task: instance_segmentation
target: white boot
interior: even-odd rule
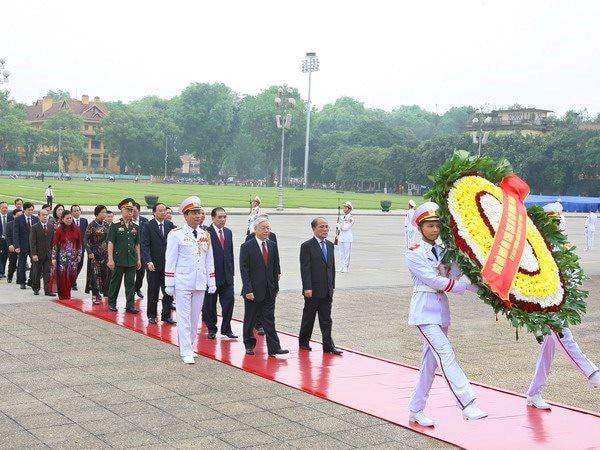
[[[193,356],[183,356],[182,359],[184,363],[189,364],[195,364],[195,361]]]
[[[532,396],[528,396],[527,399],[527,406],[532,406],[538,409],[545,410],[549,410],[551,409],[551,405],[546,402],[542,397],[541,393],[539,393]]]
[[[600,386],[600,370],[599,370],[595,372],[594,372],[588,381],[589,381],[590,385],[594,387],[595,388],[599,388]]]
[[[476,420],[481,419],[487,417],[487,413],[481,410],[472,402],[463,409],[462,413],[464,420]]]
[[[409,411],[409,422],[417,423],[422,426],[427,427],[433,427],[435,424],[435,422],[424,414],[423,410],[422,410],[418,412]]]

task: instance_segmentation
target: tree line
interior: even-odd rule
[[[276,126],[275,117],[279,112],[274,100],[278,93],[278,86],[272,86],[253,96],[241,96],[222,83],[193,83],[171,100],[150,96],[128,103],[106,102],[109,113],[102,123],[101,139],[119,157],[121,173],[163,174],[167,150],[168,173],[180,166],[179,155],[190,152],[200,160],[201,177],[210,183],[233,177],[239,180],[263,180],[270,185],[278,177],[281,145],[281,132]],[[345,189],[374,190],[385,186],[394,191],[401,184],[427,185],[429,176],[456,149],[476,151],[471,135],[463,130],[475,109],[469,106],[453,107],[442,115],[427,111],[415,105],[400,107],[392,111],[370,108],[354,98],[343,97],[311,113],[309,185],[330,185]],[[569,111],[563,117],[555,120],[553,131],[539,136],[512,134],[491,136],[482,151],[487,155],[506,158],[512,163],[516,173],[528,182],[535,193],[577,193],[598,195],[600,172],[600,132],[579,130],[581,123],[600,123],[600,115],[594,119],[587,117],[585,112]],[[15,104],[5,92],[0,94],[0,167],[5,169],[26,168],[40,170],[56,168],[56,154],[38,154],[43,145],[56,145],[60,133],[61,155],[65,163],[74,156],[82,156],[81,118],[65,111],[47,120],[41,130],[27,126],[21,105]],[[296,88],[289,93],[296,101],[296,107],[291,111],[292,123],[286,135],[284,184],[291,184],[303,176],[306,105]],[[71,97],[67,91],[52,91],[47,94],[59,99]],[[16,153],[16,148],[23,148],[26,154],[23,162]]]

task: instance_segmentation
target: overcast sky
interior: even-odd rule
[[[5,57],[12,77],[8,85],[14,100],[31,103],[51,89],[63,89],[78,97],[85,94],[107,100],[129,101],[151,94],[170,99],[192,82],[223,82],[240,94],[254,94],[273,84],[287,83],[297,87],[306,98],[308,77],[301,72],[301,61],[307,51],[317,52],[321,63],[319,72],[313,74],[312,102],[319,107],[341,96],[352,96],[369,106],[390,110],[404,104],[416,104],[440,114],[450,107],[464,105],[501,107],[515,104],[554,110],[559,116],[569,109],[586,109],[592,117],[600,113],[600,2],[593,0],[485,0],[395,1],[361,0],[244,1],[64,0],[2,0],[0,7],[0,57]]]

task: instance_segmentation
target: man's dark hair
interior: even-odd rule
[[[6,204],[8,207],[8,203],[5,201],[0,201],[0,207],[2,204]]]
[[[25,210],[29,208],[34,207],[34,204],[30,202],[24,202],[23,205],[23,210]]]
[[[226,213],[226,212],[223,207],[216,207],[212,209],[211,213],[211,217],[215,218],[217,214],[222,211],[222,212]]]
[[[157,202],[152,208],[152,212],[155,213],[156,213],[156,210],[159,205],[161,205],[165,206],[166,209],[166,205],[163,204],[165,203]]]
[[[42,209],[50,208],[50,205],[48,204],[43,204],[41,208]]]
[[[20,209],[14,209],[12,212],[13,217],[14,217],[20,212],[24,212]]]
[[[94,210],[94,215],[97,216],[103,209],[106,210],[106,206],[102,205],[97,205]]]
[[[73,204],[72,206],[71,204],[70,210],[72,213],[74,207],[75,209],[76,207],[81,209],[79,205],[75,204]]]
[[[21,198],[15,198],[14,203],[14,205],[18,204],[16,203],[20,201],[23,202],[23,199]]]
[[[135,208],[139,211],[141,210],[141,205],[137,202],[134,203]]]
[[[311,221],[311,228],[314,230],[317,226],[319,220],[322,219],[326,221],[326,219],[324,217],[320,216],[316,217]]]

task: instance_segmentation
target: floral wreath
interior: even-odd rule
[[[499,298],[497,289],[492,289],[482,274],[495,245],[495,238],[500,229],[504,233],[503,202],[503,190],[500,186],[508,179],[515,178],[526,187],[525,183],[514,176],[509,162],[505,160],[496,161],[489,157],[470,156],[468,152],[458,150],[431,178],[435,184],[424,197],[440,205],[441,237],[446,247],[445,258],[456,261],[465,275],[480,286],[478,294],[481,299],[492,307],[496,314],[503,313],[516,329],[524,327],[539,338],[553,330],[560,332],[563,327],[580,323],[586,308],[587,292],[580,289],[584,276],[578,257],[567,243],[566,237],[541,207],[533,206],[524,213],[522,253],[515,265],[515,271],[504,298]],[[499,247],[495,248],[501,252],[511,253]],[[519,239],[508,239],[511,243]]]

